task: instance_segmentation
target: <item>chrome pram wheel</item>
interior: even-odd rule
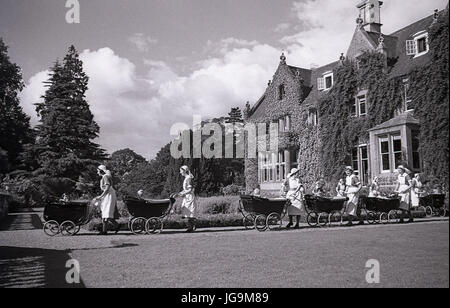
[[[391,223],[398,223],[399,221],[399,216],[396,210],[393,210],[388,213],[388,222]]]
[[[372,224],[376,224],[378,219],[377,215],[373,212],[368,212],[367,214],[367,218],[366,218],[368,223],[374,225]]]
[[[158,218],[151,218],[147,220],[145,226],[145,230],[147,234],[159,234],[162,232],[163,228],[163,222]]]
[[[255,228],[255,224],[254,224],[256,216],[250,214],[243,217],[243,224],[245,228],[245,229],[250,230]]]
[[[134,235],[138,235],[144,233],[145,229],[146,219],[141,217],[137,218],[134,218],[131,222],[131,231]]]
[[[427,218],[429,218],[433,216],[434,214],[433,210],[431,206],[426,207],[426,210],[425,210]]]
[[[64,221],[60,226],[60,233],[64,236],[72,236],[76,234],[78,229],[74,222],[70,221]]]
[[[381,213],[379,216],[379,220],[378,220],[380,224],[388,224],[389,222],[389,217],[387,213]]]
[[[60,227],[57,221],[51,220],[44,223],[43,230],[45,234],[52,237],[55,236],[60,233]]]
[[[277,230],[281,229],[282,225],[282,220],[280,215],[276,213],[273,213],[269,215],[266,220],[266,224],[269,230]]]
[[[263,232],[267,230],[268,229],[267,220],[266,216],[264,215],[260,215],[256,217],[254,223],[256,231],[257,229],[259,232]]]
[[[318,218],[319,218],[317,213],[313,212],[309,213],[308,212],[307,221],[308,225],[311,227],[317,227],[318,225]]]

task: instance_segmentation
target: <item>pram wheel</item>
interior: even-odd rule
[[[310,213],[308,213],[307,220],[308,225],[311,227],[317,227],[318,223],[318,214],[314,212]]]
[[[245,229],[250,230],[255,228],[255,223],[254,225],[255,217],[254,215],[248,215],[243,217],[243,224],[245,228]]]
[[[328,218],[329,218],[329,224],[331,227],[332,223],[340,223],[338,224],[342,225],[343,218],[340,212],[338,211],[334,211],[336,212],[331,213]]]
[[[257,230],[261,232],[263,232],[267,230],[268,229],[267,220],[265,215],[260,215],[256,217],[254,223],[256,231]]]
[[[399,221],[399,215],[398,215],[396,210],[393,210],[388,213],[388,222],[391,223],[398,223]]]
[[[434,214],[433,210],[431,206],[427,206],[429,207],[426,207],[426,211],[424,212],[426,212],[426,216],[429,218],[433,216]]]
[[[64,236],[72,236],[76,234],[79,230],[77,232],[77,227],[74,222],[70,221],[64,221],[60,226],[60,233]]]
[[[159,234],[162,232],[163,228],[163,222],[158,218],[151,218],[147,220],[145,226],[145,230],[147,234]]]
[[[44,223],[43,230],[45,234],[52,237],[57,235],[60,231],[60,227],[57,221],[51,220]]]
[[[269,230],[272,230],[281,229],[282,225],[281,215],[280,217],[280,215],[276,213],[272,213],[267,217],[266,224]]]
[[[134,235],[138,235],[143,233],[145,231],[146,219],[141,217],[137,218],[134,218],[131,222],[131,231]]]
[[[366,218],[368,223],[371,224],[376,224],[377,222],[378,217],[377,216],[374,212],[368,212],[367,214],[367,218]]]
[[[321,226],[319,227],[326,227],[328,225],[329,221],[329,214],[325,213],[320,213],[317,220],[319,225]]]
[[[379,223],[382,224],[388,224],[389,222],[389,215],[386,213],[381,213],[379,217]]]

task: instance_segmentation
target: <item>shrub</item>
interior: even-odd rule
[[[233,196],[226,196],[222,197],[198,198],[197,201],[197,206],[198,214],[208,214],[212,215],[223,214],[233,214],[238,212],[239,201],[239,197]]]
[[[239,195],[243,192],[245,192],[245,188],[244,187],[233,184],[222,188],[222,193],[226,196],[235,196]]]

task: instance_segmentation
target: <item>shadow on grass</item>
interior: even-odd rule
[[[42,229],[43,226],[40,218],[38,214],[32,214],[26,213],[28,214],[23,214],[11,215],[11,214],[1,221],[0,226],[0,231],[18,231],[31,230]]]
[[[67,252],[55,250],[45,249],[0,246],[0,288],[84,288],[85,286],[81,280],[79,284],[68,284],[65,279],[67,271],[66,264],[68,260],[72,259]]]

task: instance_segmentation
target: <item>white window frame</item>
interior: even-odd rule
[[[286,175],[287,171],[286,166],[286,154],[283,149],[278,152],[277,162],[276,160],[275,165],[275,181],[282,181],[286,179]],[[282,174],[281,175],[281,170],[283,170]]]
[[[378,151],[379,159],[380,173],[385,174],[394,172],[396,169],[395,154],[400,153],[403,155],[403,146],[404,146],[402,137],[400,132],[393,132],[386,135],[378,136],[378,144],[379,148]],[[382,156],[388,154],[389,154],[389,170],[384,170],[383,167],[383,161]],[[398,152],[394,152],[394,141],[396,140],[400,140],[401,144],[401,152],[397,151]],[[388,142],[388,153],[383,153],[381,152],[382,148],[381,144],[384,142]]]
[[[408,108],[408,104],[409,106],[412,102],[412,100],[408,95],[408,91],[410,88],[410,83],[409,78],[405,78],[404,80],[403,78],[403,101],[404,107],[402,108],[406,111],[404,112],[414,111],[414,108]]]
[[[283,132],[287,131],[285,129],[286,127],[285,122],[285,118],[281,118],[278,120],[278,124],[279,132]]]
[[[425,31],[417,33],[414,37],[414,39],[416,46],[416,54],[414,58],[415,58],[419,57],[428,53],[430,48],[429,43],[429,37],[428,32]],[[424,38],[425,38],[426,42],[426,44],[425,42],[426,47],[425,51],[419,52],[419,48],[418,41]]]
[[[368,114],[367,94],[361,94],[356,97],[357,111],[357,117],[367,116]],[[366,107],[365,110],[366,108],[365,114],[361,113],[361,102],[360,98],[364,98],[364,103]]]
[[[413,35],[413,39],[411,40],[407,40],[406,43],[406,55],[410,56],[414,56],[414,58],[416,58],[424,55],[428,53],[430,49],[429,40],[429,35],[427,31],[423,30]],[[419,46],[418,41],[425,38],[426,42],[426,49],[425,51],[419,52]]]
[[[317,109],[309,109],[308,112],[308,117],[307,122],[309,125],[316,126],[319,124],[318,117],[318,113]]]
[[[391,144],[389,136],[381,136],[383,137],[379,137],[379,149],[380,167],[380,172],[383,173],[391,173],[392,168],[391,149]],[[383,155],[387,155],[386,154],[388,155],[389,165],[389,169],[383,169]],[[388,144],[388,151],[387,153],[383,153],[382,150],[382,144],[383,142],[387,142]]]
[[[324,91],[328,91],[329,90],[333,87],[334,83],[334,76],[333,72],[327,72],[325,73],[324,73],[323,77],[323,81]],[[329,77],[331,77],[331,86],[327,88],[326,81],[326,79]]]
[[[284,121],[285,125],[284,126],[284,130],[285,132],[289,132],[291,129],[291,117],[290,115],[286,115]]]
[[[325,79],[323,77],[319,77],[317,80],[317,86],[319,91],[323,91],[325,88]]]
[[[391,162],[393,169],[391,170],[396,170],[397,166],[396,165],[395,155],[399,153],[402,155],[403,155],[403,142],[400,134],[393,134],[390,136],[391,146]],[[396,152],[394,150],[394,141],[395,141],[398,140],[401,142],[401,150]]]

